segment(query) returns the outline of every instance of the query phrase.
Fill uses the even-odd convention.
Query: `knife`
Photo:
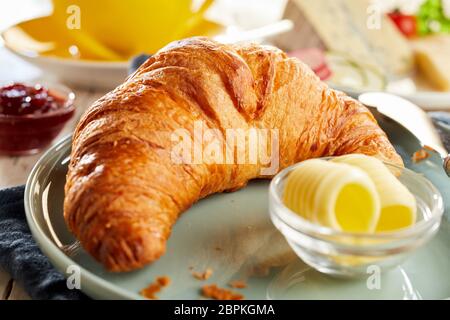
[[[446,173],[450,178],[450,156],[448,152],[445,148],[439,136],[426,112],[416,105],[405,99],[392,94],[381,92],[371,92],[359,95],[358,100],[366,106],[374,115],[377,120],[383,121],[388,120],[393,121],[410,133],[417,140],[419,144],[433,150],[440,156],[443,162],[443,166]]]

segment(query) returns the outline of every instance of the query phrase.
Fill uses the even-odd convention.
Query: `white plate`
[[[49,73],[57,77],[61,81],[71,86],[80,87],[102,89],[110,90],[123,82],[127,76],[128,72],[128,62],[109,62],[87,61],[81,61],[59,58],[27,55],[23,53],[14,51],[6,46],[5,47],[10,51],[24,60],[43,70],[45,73]]]

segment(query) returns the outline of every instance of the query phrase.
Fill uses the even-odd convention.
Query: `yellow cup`
[[[192,12],[192,0],[173,0],[169,1],[153,0],[53,0],[54,9],[52,18],[57,25],[65,29],[68,38],[74,42],[85,57],[112,60],[121,60],[142,52],[153,53],[169,42],[187,35],[200,24],[204,23],[203,16],[204,11],[212,4],[213,0],[205,0],[199,10]]]

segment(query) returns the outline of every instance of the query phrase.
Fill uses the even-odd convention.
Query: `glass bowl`
[[[387,270],[400,264],[412,253],[418,248],[428,242],[435,234],[439,228],[444,208],[442,196],[436,188],[423,176],[408,169],[387,163],[385,164],[411,192],[417,200],[417,221],[413,226],[395,231],[369,234],[365,233],[350,233],[336,230],[313,223],[303,218],[286,207],[282,201],[282,196],[286,179],[289,175],[299,164],[294,165],[285,169],[275,176],[270,185],[269,196],[269,209],[271,219],[275,226],[284,236],[289,244],[298,256],[306,263],[322,273],[338,276],[349,277],[366,276],[373,272]],[[332,158],[322,158],[327,161]]]
[[[64,126],[73,116],[75,112],[75,104],[74,106],[75,95],[70,89],[60,84],[34,83],[30,83],[24,82],[25,85],[32,86],[39,84],[47,88],[51,94],[56,95],[64,99],[64,103],[63,107],[51,112],[39,114],[11,115],[0,114],[0,155],[9,155],[13,156],[34,154],[40,151],[49,145],[56,136],[60,133]]]

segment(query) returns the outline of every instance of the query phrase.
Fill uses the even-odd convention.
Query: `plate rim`
[[[90,297],[97,299],[116,299],[139,300],[144,300],[145,298],[129,289],[122,287],[112,282],[107,280],[83,267],[83,265],[78,263],[64,253],[44,231],[37,222],[32,208],[33,197],[32,193],[37,181],[36,180],[37,175],[43,163],[47,161],[53,156],[55,152],[62,148],[68,147],[71,142],[72,134],[68,134],[62,138],[46,151],[35,164],[26,182],[24,197],[24,204],[27,222],[32,234],[40,249],[48,258],[55,268],[61,272],[66,279],[68,277],[67,268],[70,266],[76,266],[80,269],[81,285],[81,290]]]
[[[64,269],[72,265],[76,265],[80,270],[81,284],[85,288],[80,288],[83,292],[91,297],[101,297],[95,290],[106,290],[109,296],[118,297],[128,299],[144,299],[138,294],[130,291],[108,281],[98,276],[86,269],[81,265],[73,260],[61,251],[55,243],[45,235],[45,233],[35,220],[31,207],[32,197],[32,186],[34,186],[37,173],[41,167],[42,163],[48,160],[52,155],[56,151],[60,148],[64,147],[71,142],[72,134],[69,134],[61,139],[44,153],[34,166],[26,181],[24,196],[24,203],[26,218],[29,227],[34,238],[38,243],[40,248],[59,271],[65,275]]]
[[[43,63],[59,65],[63,65],[75,67],[93,68],[102,69],[116,69],[120,70],[128,68],[129,60],[117,61],[100,61],[89,59],[78,60],[66,58],[62,58],[54,56],[45,56],[37,54],[28,54],[25,52],[20,50],[16,50],[10,43],[5,36],[11,29],[17,28],[18,24],[10,27],[0,33],[0,41],[9,52],[29,61],[39,62]]]

